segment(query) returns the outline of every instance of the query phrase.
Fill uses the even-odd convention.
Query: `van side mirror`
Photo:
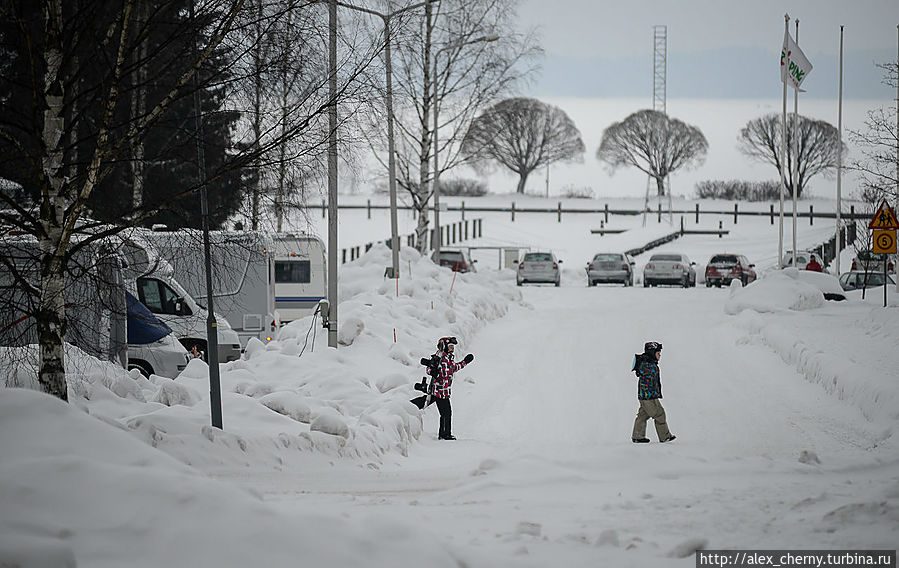
[[[181,316],[185,316],[192,315],[192,311],[190,309],[185,303],[182,298],[178,298],[175,302],[175,315]]]

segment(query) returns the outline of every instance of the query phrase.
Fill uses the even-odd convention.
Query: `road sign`
[[[897,245],[895,231],[893,230],[873,230],[873,253],[878,254],[893,254],[897,252]]]
[[[879,208],[870,221],[868,228],[873,230],[884,229],[889,229],[894,230],[899,229],[899,222],[894,212],[885,199],[883,200]]]

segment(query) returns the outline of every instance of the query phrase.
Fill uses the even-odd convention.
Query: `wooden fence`
[[[470,239],[483,237],[483,220],[479,218],[459,221],[441,225],[441,231],[442,235],[441,242],[443,246],[449,246]],[[372,248],[375,244],[383,242],[388,248],[392,248],[391,237],[381,241],[376,241],[353,247],[341,249],[341,264],[354,260]],[[406,244],[401,246],[416,247],[416,236],[414,232],[406,235],[399,235],[399,242]],[[430,229],[428,233],[429,242],[427,248],[432,249],[436,240],[436,229]]]

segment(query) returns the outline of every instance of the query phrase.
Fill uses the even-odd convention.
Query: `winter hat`
[[[437,349],[441,351],[446,351],[448,346],[457,344],[457,339],[454,337],[443,337],[438,340],[437,345]]]
[[[662,343],[651,341],[644,344],[644,352],[648,354],[653,354],[657,352],[662,350]]]

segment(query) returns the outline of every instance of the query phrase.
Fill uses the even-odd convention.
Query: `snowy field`
[[[222,365],[224,432],[209,427],[208,368],[196,360],[174,381],[157,377],[145,380],[70,350],[69,405],[25,388],[0,388],[0,566],[353,566],[396,567],[693,566],[696,549],[895,549],[899,538],[899,299],[891,286],[884,309],[882,289],[849,293],[846,302],[828,302],[798,275],[774,270],[778,229],[765,217],[703,217],[699,226],[729,229],[728,236],[687,236],[656,249],[687,253],[701,270],[714,252],[745,253],[763,277],[744,289],[652,287],[586,286],[585,265],[595,252],[631,249],[672,231],[670,224],[614,216],[607,226],[627,231],[607,236],[592,235],[602,216],[538,214],[469,214],[484,219],[484,236],[465,245],[550,248],[564,260],[562,286],[515,286],[514,271],[497,269],[497,251],[477,248],[478,273],[456,275],[403,248],[399,285],[382,277],[391,255],[383,245],[340,268],[339,349],[327,349],[325,332],[310,318],[291,323],[270,344],[252,343],[242,360]],[[409,403],[422,369],[417,363],[443,334],[459,337],[458,354],[474,353],[475,361],[457,374],[453,388],[453,442],[436,440],[437,409],[421,412]],[[631,444],[630,434],[637,403],[631,360],[648,339],[663,343],[661,374],[669,425],[678,440],[659,445],[650,425],[651,444]],[[341,211],[340,247],[355,246],[390,235],[386,212]],[[834,222],[800,220],[797,242],[804,249],[828,239]],[[24,387],[34,381],[28,368],[3,369]],[[314,213],[302,226],[326,238],[324,221]],[[415,219],[401,212],[400,233],[411,232]],[[732,203],[703,203],[702,208],[732,210]],[[483,203],[509,202],[511,196],[490,196]],[[447,211],[440,220],[452,223],[459,214]],[[639,275],[648,253],[636,258]]]

